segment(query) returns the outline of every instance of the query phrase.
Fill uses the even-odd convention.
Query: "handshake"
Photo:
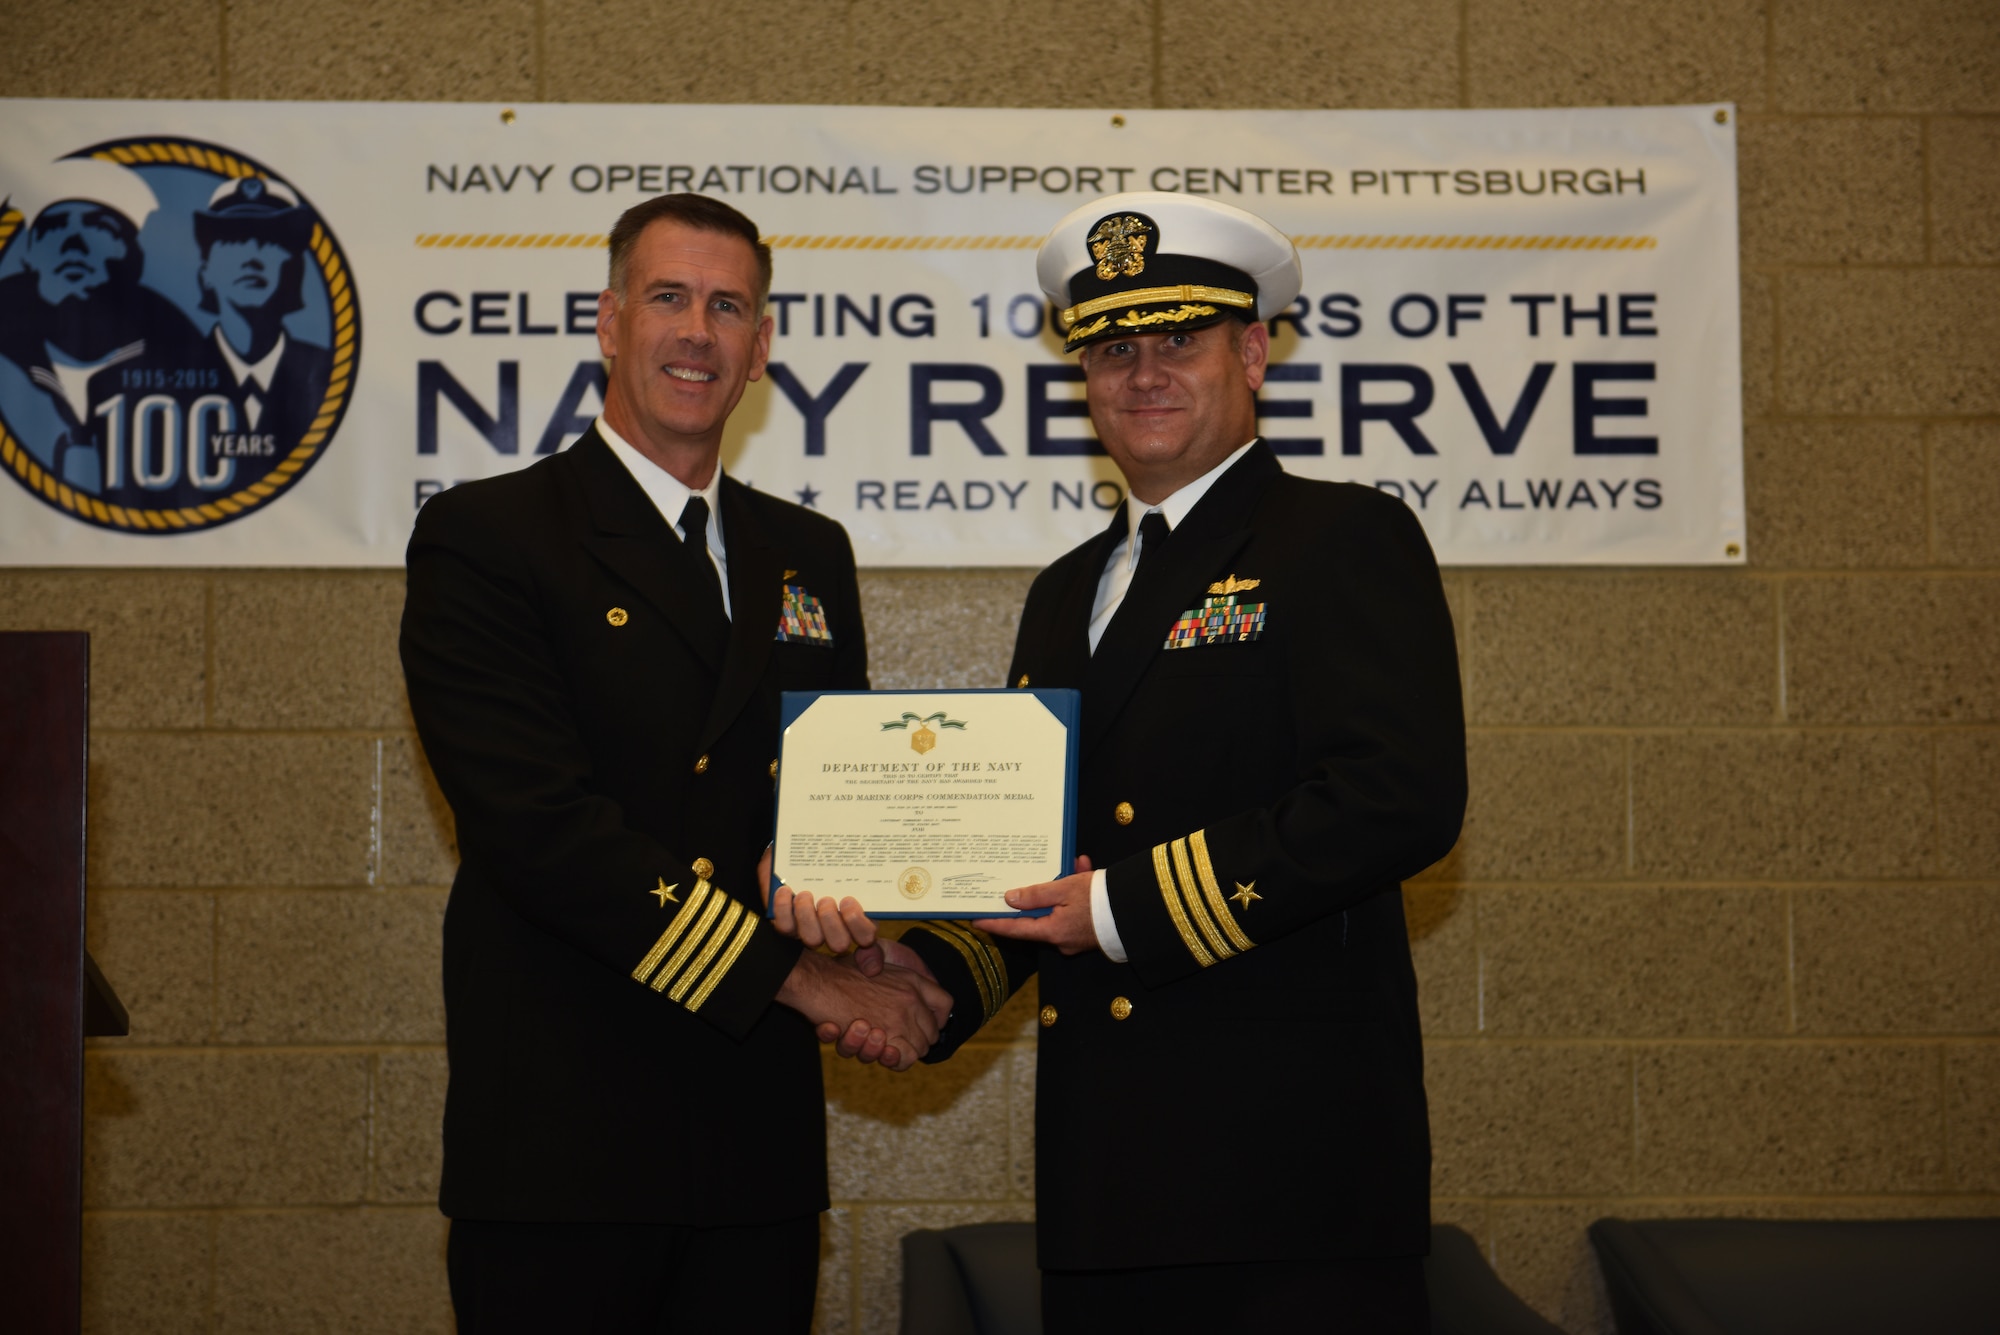
[[[924,1057],[951,1016],[954,1003],[918,953],[899,942],[879,937],[876,926],[851,898],[838,903],[770,885],[768,848],[757,870],[774,928],[808,946],[775,998],[814,1022],[821,1043],[832,1043],[842,1056],[904,1072]],[[1090,860],[1079,856],[1073,876],[1008,893],[1007,902],[1019,909],[1048,908],[1053,912],[1042,918],[981,919],[971,924],[993,934],[1053,946],[1066,955],[1099,946],[1090,909]]]

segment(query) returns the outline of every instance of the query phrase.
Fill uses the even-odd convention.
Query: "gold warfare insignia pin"
[[[1232,574],[1223,581],[1211,584],[1208,590],[1209,594],[1225,596],[1258,588],[1261,581],[1257,579],[1239,580]]]
[[[1153,231],[1146,221],[1135,215],[1113,214],[1099,221],[1087,240],[1091,256],[1096,262],[1096,274],[1099,279],[1109,281],[1121,276],[1136,277],[1144,273],[1147,238]]]

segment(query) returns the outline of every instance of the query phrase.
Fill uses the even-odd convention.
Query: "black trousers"
[[[549,1335],[553,1332],[617,1332],[622,1335],[742,1332],[746,1335],[808,1335],[813,1314],[821,1246],[817,1214],[769,1225],[705,1228],[662,1225],[535,1223],[453,1220],[448,1238],[447,1269],[459,1335]]]
[[[1429,1320],[1421,1257],[1236,1263],[1099,1271],[1044,1271],[1042,1281],[1044,1335],[1295,1335],[1304,1332],[1352,1332],[1356,1335],[1428,1335]]]

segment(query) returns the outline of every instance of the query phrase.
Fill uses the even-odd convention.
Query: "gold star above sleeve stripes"
[[[756,931],[757,915],[747,912],[741,904],[712,886],[704,877],[698,877],[694,888],[669,925],[633,971],[632,978],[696,1012],[736,962]]]
[[[1004,960],[987,934],[949,920],[926,920],[922,925],[958,952],[964,959],[978,989],[985,1020],[992,1020],[1009,996],[1008,978]]]
[[[1155,847],[1152,852],[1155,873],[1169,916],[1189,952],[1203,968],[1255,947],[1236,920],[1223,895],[1213,869],[1203,830]]]

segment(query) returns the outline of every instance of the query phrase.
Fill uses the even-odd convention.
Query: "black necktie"
[[[706,544],[706,529],[709,513],[708,505],[700,495],[691,495],[679,519],[684,548],[694,564],[696,576],[704,593],[699,600],[711,610],[717,624],[716,633],[726,640],[727,622],[719,576]]]
[[[1141,518],[1138,531],[1140,546],[1138,564],[1128,585],[1126,595],[1128,600],[1150,575],[1156,576],[1161,565],[1163,549],[1170,532],[1163,513],[1152,509]]]

